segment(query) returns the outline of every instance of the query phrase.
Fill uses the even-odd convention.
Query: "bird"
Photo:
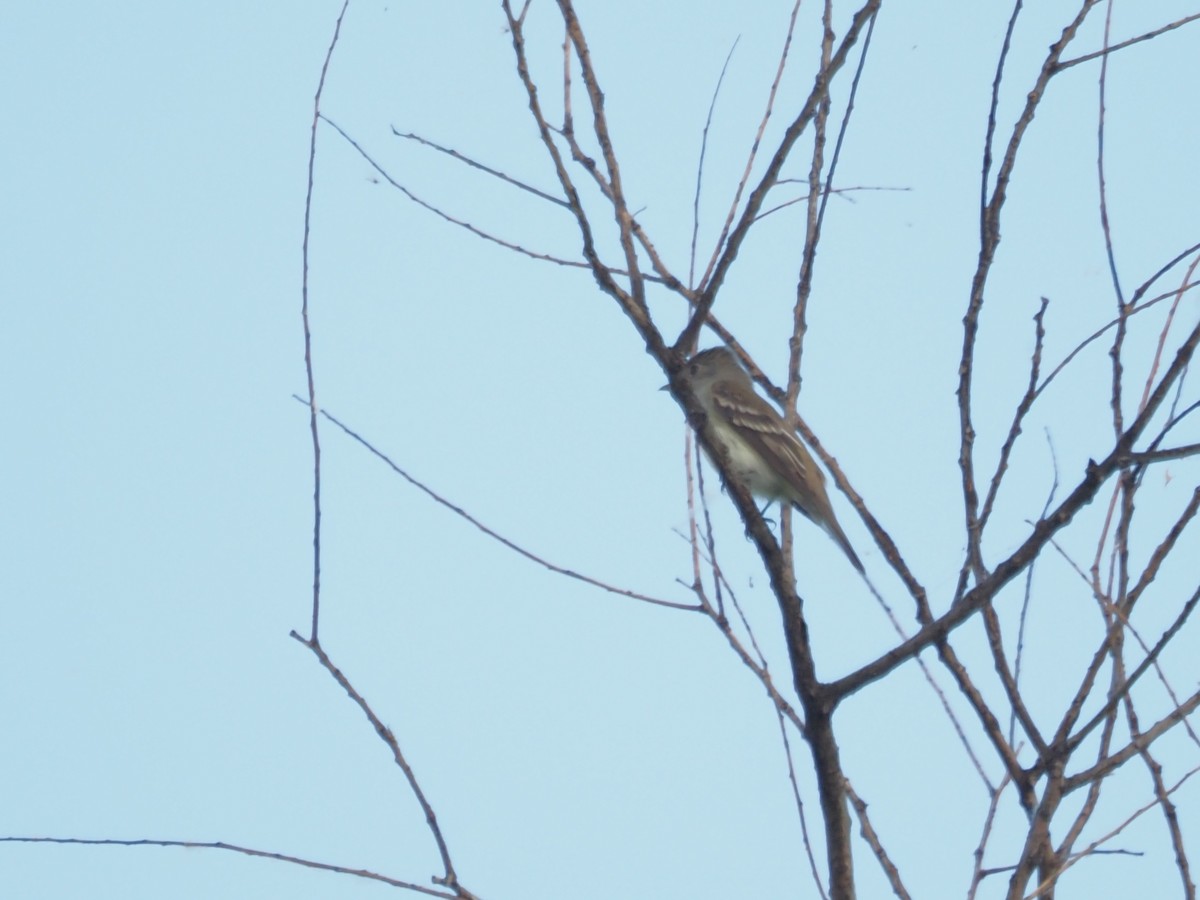
[[[865,575],[863,566],[836,518],[826,490],[824,475],[794,431],[772,405],[757,394],[750,376],[731,351],[723,346],[697,352],[685,365],[686,377],[706,415],[706,436],[711,444],[723,449],[729,464],[728,476],[734,477],[755,495],[773,501],[787,501],[809,520],[824,530],[840,548],[857,571]]]

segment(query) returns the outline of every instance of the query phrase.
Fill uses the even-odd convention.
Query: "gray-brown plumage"
[[[807,518],[825,530],[839,546],[856,569],[862,574],[863,567],[836,519],[825,487],[824,476],[803,444],[774,407],[755,392],[752,380],[729,350],[719,347],[697,353],[688,363],[688,377],[706,413],[709,440],[725,449],[734,475],[754,494],[772,500],[786,500]]]

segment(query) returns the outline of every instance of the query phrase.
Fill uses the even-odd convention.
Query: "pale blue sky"
[[[32,835],[223,840],[426,882],[440,867],[416,803],[362,716],[288,632],[309,624],[312,462],[304,407],[299,250],[311,99],[338,5],[8,4],[0,14],[0,91],[7,122],[0,208],[0,372],[9,392],[1,499],[3,642],[0,652],[0,833]],[[773,712],[760,687],[700,617],[626,601],[537,569],[430,502],[333,428],[324,428],[324,646],[395,732],[436,808],[464,883],[486,898],[812,897]],[[310,276],[319,401],[404,467],[502,533],[554,562],[642,592],[687,602],[684,488],[681,417],[631,327],[585,274],[519,258],[430,216],[383,183],[329,127],[320,130]],[[1009,3],[884,3],[838,182],[906,189],[831,200],[816,276],[801,409],[944,608],[963,549],[954,392],[963,312],[978,243],[978,173],[990,84]],[[323,109],[417,195],[534,250],[577,257],[579,241],[567,214],[391,136],[412,129],[544,188],[555,186],[517,81],[499,3],[351,3]],[[634,208],[669,263],[685,273],[699,133],[724,56],[740,34],[710,136],[700,242],[711,246],[761,111],[790,4],[620,2],[581,3]],[[1025,375],[1038,297],[1049,296],[1047,359],[1056,362],[1115,308],[1095,205],[1096,64],[1065,72],[1037,115],[1013,190],[985,319],[978,389],[981,470],[989,471]],[[916,897],[962,897],[984,813],[983,790],[912,665],[848,702],[839,719],[847,769]],[[1198,237],[1195,99],[1200,57],[1194,25],[1114,57],[1109,81],[1109,187],[1118,262],[1127,292]],[[378,897],[384,886],[217,851],[0,845],[0,891],[13,898]],[[1108,440],[1105,347],[1097,346],[1031,417],[988,545],[994,561],[1025,535],[1052,482],[1043,428],[1051,427],[1064,486]],[[782,376],[802,226],[799,209],[767,219],[738,259],[716,311],[777,379]],[[895,638],[853,572],[814,528],[799,525],[797,554],[821,674],[839,675],[890,645]],[[1090,645],[1059,647],[1062,631],[1095,629],[1095,611],[1065,567],[1046,564],[1032,620],[1027,677],[1042,680],[1047,716],[1068,686],[1056,680]],[[1175,896],[1178,890],[1157,814],[1118,844],[1149,855],[1085,861],[1064,882],[1066,897]],[[713,491],[726,569],[777,672],[787,666],[765,577],[727,502]],[[1017,33],[999,120],[1005,133],[1073,4],[1032,3]],[[536,70],[552,103],[560,58],[552,3],[529,13]],[[1195,11],[1187,1],[1116,5],[1116,40]],[[901,591],[842,497],[834,502],[869,571],[906,616]],[[812,79],[811,9],[777,105],[785,119]],[[1095,834],[1150,798],[1142,771],[1114,784]],[[1197,465],[1177,463],[1141,499],[1174,510],[1197,481]],[[1162,579],[1190,591],[1195,533]],[[1194,786],[1177,798],[1191,836],[1200,827]],[[886,890],[861,846],[862,897]],[[1080,53],[1099,47],[1102,10],[1080,38]],[[682,321],[672,299],[654,297],[656,314]],[[965,654],[981,648],[978,626],[960,633]],[[1130,342],[1152,341],[1159,325],[1148,322]],[[1183,767],[1196,748],[1171,742]],[[1069,550],[1089,560],[1086,531]],[[994,866],[1014,849],[997,837]]]

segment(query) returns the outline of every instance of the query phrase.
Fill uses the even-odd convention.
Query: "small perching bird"
[[[712,444],[722,447],[727,455],[732,474],[754,494],[770,500],[786,500],[808,519],[825,530],[839,546],[859,573],[864,574],[863,567],[836,519],[824,483],[824,476],[801,441],[773,406],[756,393],[751,377],[727,348],[719,347],[698,352],[687,362],[686,375],[706,414],[708,439]]]

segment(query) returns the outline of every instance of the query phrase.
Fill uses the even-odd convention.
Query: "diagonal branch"
[[[1169,730],[1184,721],[1189,714],[1200,707],[1200,690],[1148,729],[1139,734],[1121,749],[1108,755],[1093,766],[1066,779],[1064,785],[1064,791],[1071,791],[1102,778],[1148,747]]]
[[[396,473],[436,502],[465,520],[486,535],[525,558],[553,572],[598,588],[607,592],[663,607],[691,612],[702,612],[702,606],[665,600],[613,585],[550,562],[491,529],[460,507],[451,502],[408,473],[366,439],[326,410],[320,410],[322,415],[387,465]]]
[[[1093,500],[1102,485],[1121,468],[1135,441],[1141,436],[1175,384],[1185,373],[1200,340],[1199,323],[1180,347],[1172,364],[1164,374],[1142,410],[1122,435],[1109,455],[1099,463],[1090,462],[1081,481],[1050,515],[1039,520],[1026,540],[944,615],[924,627],[911,638],[869,663],[827,686],[831,702],[836,702],[867,684],[882,677],[960,625],[993,599],[1003,587],[1031,563],[1050,539],[1070,522],[1079,511]]]
[[[1200,19],[1200,13],[1196,13],[1177,20],[1159,28],[1104,48],[1104,49],[1083,55],[1060,63],[1058,67],[1059,71],[1102,57],[1106,57],[1118,51],[1141,42],[1152,39],[1158,36]]]
[[[420,143],[448,156],[470,167],[484,172],[498,179],[547,201],[565,208],[569,208],[567,202],[510,176],[501,171],[486,165],[452,148],[446,147],[414,133],[400,132],[396,127],[392,126],[393,135]]]
[[[312,651],[320,663],[363,712],[380,738],[392,752],[394,761],[403,773],[415,798],[423,811],[428,827],[435,842],[444,867],[444,875],[433,880],[453,890],[454,896],[468,900],[479,900],[476,896],[460,884],[450,857],[449,851],[435,813],[391,730],[380,720],[368,703],[318,644],[292,631],[291,636]]]

